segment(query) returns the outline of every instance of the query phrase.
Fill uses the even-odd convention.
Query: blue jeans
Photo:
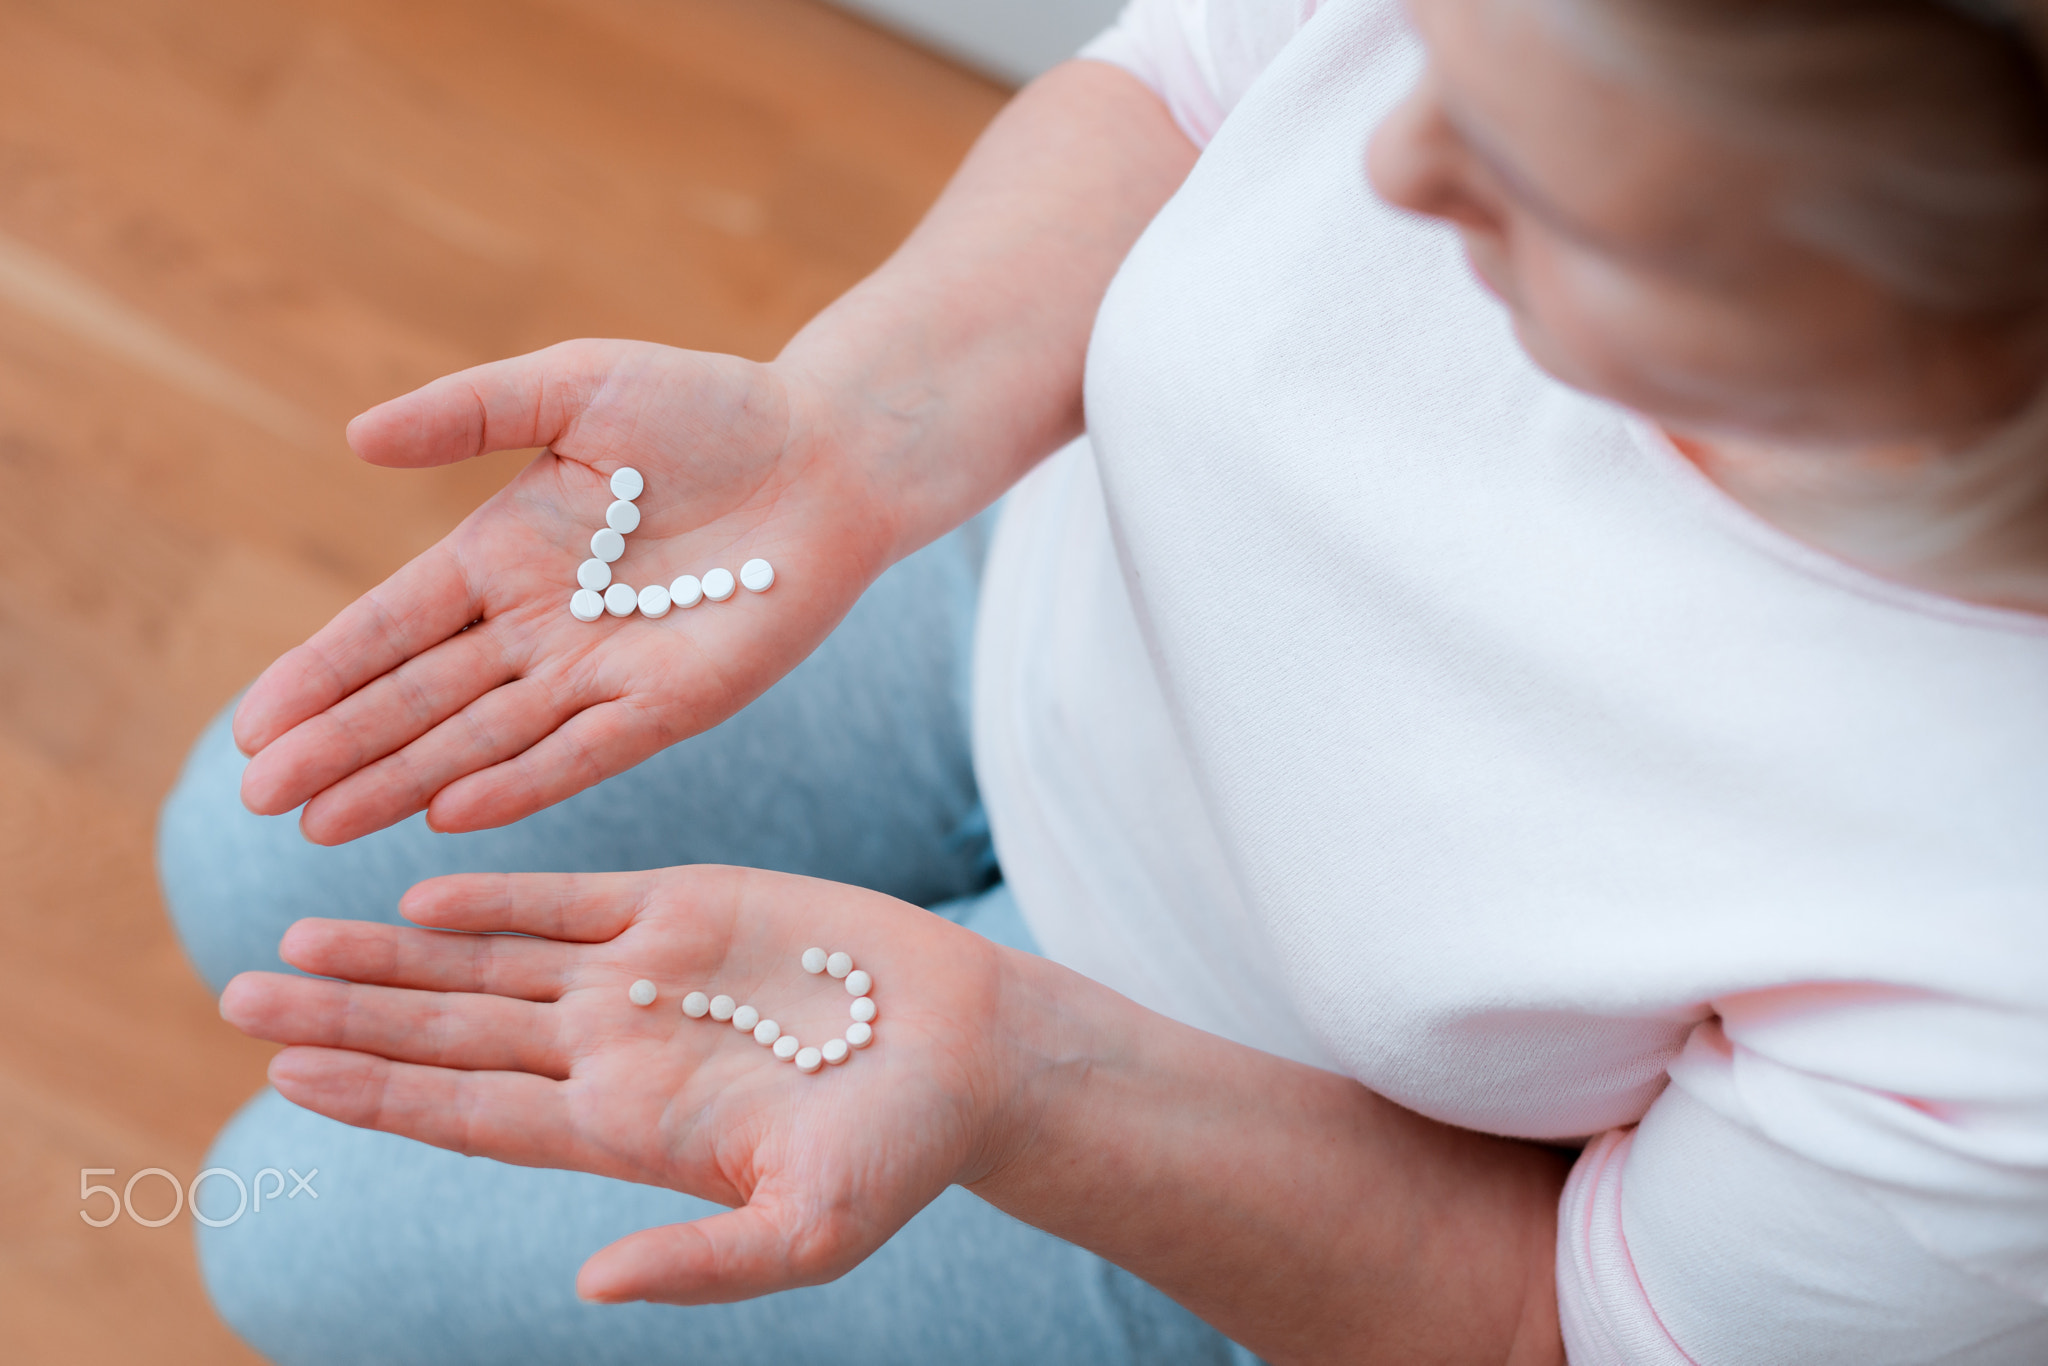
[[[258,1350],[281,1364],[751,1363],[761,1366],[866,1363],[1249,1363],[1253,1358],[1138,1278],[952,1187],[861,1266],[836,1282],[722,1306],[587,1305],[574,1298],[573,1277],[585,1257],[627,1232],[711,1214],[718,1207],[678,1192],[566,1171],[515,1167],[338,1124],[262,1092],[229,1123],[206,1161],[262,1189],[266,1203],[219,1228],[197,1224],[201,1268],[218,1312]],[[433,834],[419,817],[337,849],[306,844],[291,817],[252,817],[236,798],[242,763],[221,716],[200,739],[161,817],[159,872],[189,957],[216,992],[240,970],[283,967],[274,950],[286,926],[303,915],[395,920],[399,895],[422,878],[461,870],[617,870],[713,860],[797,872],[868,886],[931,908],[1018,949],[1034,946],[999,878],[968,755],[968,658],[987,523],[983,518],[889,570],[811,658],[737,717],[551,809],[498,831]],[[197,1212],[224,1222],[237,1208],[236,1186],[216,1176],[195,1195]],[[308,1189],[280,1195],[264,1169],[316,1172]]]

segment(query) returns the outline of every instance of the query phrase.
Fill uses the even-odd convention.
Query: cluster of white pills
[[[810,947],[800,956],[803,969],[810,974],[825,973],[841,981],[853,999],[848,1010],[852,1021],[842,1037],[833,1037],[820,1046],[805,1046],[793,1035],[784,1032],[775,1020],[763,1017],[754,1005],[737,1003],[730,995],[709,996],[701,991],[691,991],[682,1002],[683,1013],[691,1018],[727,1022],[773,1052],[779,1060],[793,1060],[800,1071],[815,1074],[823,1065],[844,1063],[852,1049],[864,1048],[873,1041],[876,1006],[870,994],[873,984],[869,973],[855,968],[850,954]],[[642,979],[629,987],[628,997],[636,1006],[652,1005],[657,993],[653,982]]]
[[[636,611],[649,618],[662,618],[673,608],[688,609],[705,600],[722,603],[733,596],[736,584],[734,574],[723,568],[713,568],[701,577],[684,574],[665,587],[656,583],[639,589],[613,581],[612,565],[625,553],[625,537],[640,526],[640,513],[635,502],[646,486],[640,472],[624,466],[612,475],[609,486],[615,498],[606,511],[606,525],[591,535],[590,556],[579,565],[576,578],[579,586],[570,599],[570,611],[579,621],[594,622],[601,616],[627,617]],[[742,566],[736,583],[758,594],[772,587],[776,573],[768,561],[756,557]]]

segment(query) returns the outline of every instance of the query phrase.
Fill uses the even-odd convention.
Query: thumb
[[[347,425],[347,441],[358,456],[372,464],[396,467],[422,467],[453,463],[496,451],[546,446],[561,438],[586,408],[629,343],[580,339],[453,373],[360,414]]]
[[[849,1270],[879,1245],[882,1237],[867,1241],[807,1220],[794,1226],[784,1222],[789,1207],[759,1201],[697,1221],[648,1229],[627,1236],[590,1256],[578,1274],[576,1289],[582,1299],[605,1303],[645,1300],[676,1304],[725,1303],[830,1280]]]

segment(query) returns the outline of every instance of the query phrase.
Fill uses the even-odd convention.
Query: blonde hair
[[[1839,258],[1919,309],[2033,338],[2043,371],[2035,399],[1988,439],[1932,464],[1903,492],[1896,477],[1872,481],[1868,499],[1842,509],[1838,547],[1879,566],[1984,565],[1977,578],[2025,577],[2023,598],[2038,602],[2048,570],[2048,0],[1562,0],[1555,11],[1580,48],[1615,71],[1689,107],[1726,136],[1785,160],[1795,176],[1775,211],[1788,234]]]

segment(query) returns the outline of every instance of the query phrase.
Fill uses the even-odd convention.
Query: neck
[[[1880,577],[1939,595],[1988,606],[2048,615],[2048,403],[2039,403],[2017,422],[1961,454],[1928,446],[1896,446],[1855,451],[1798,449],[1738,438],[1671,434],[1673,445],[1729,496],[1788,535]]]

